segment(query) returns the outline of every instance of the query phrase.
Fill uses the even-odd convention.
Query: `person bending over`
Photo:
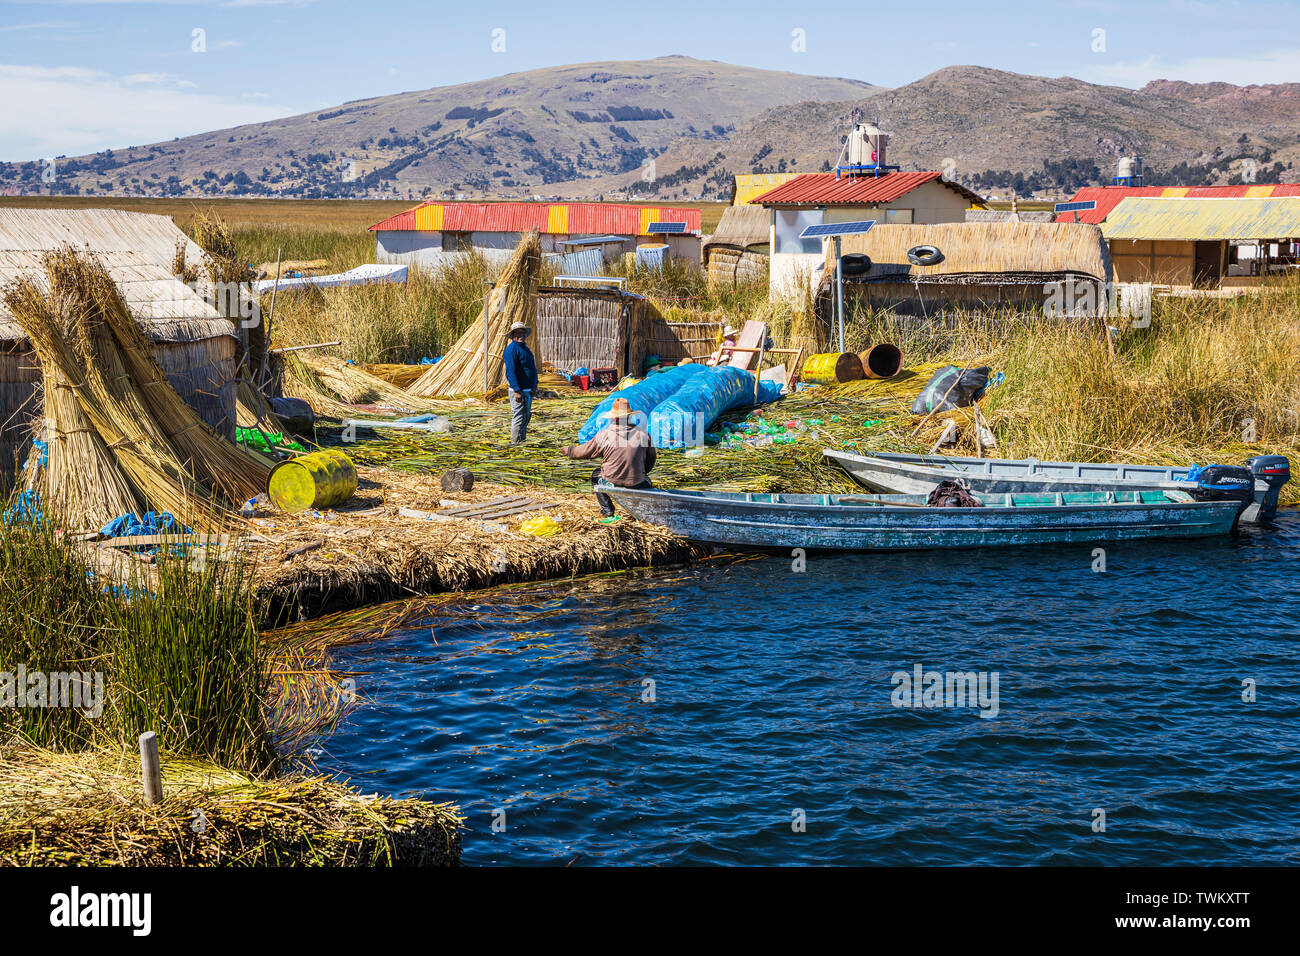
[[[609,412],[605,413],[611,424],[589,441],[581,445],[561,447],[560,453],[574,459],[602,458],[602,465],[593,472],[591,479],[602,514],[606,517],[612,517],[615,511],[612,499],[598,490],[601,479],[617,487],[636,489],[654,488],[647,476],[656,462],[656,450],[647,431],[633,419],[635,414],[625,398],[616,398]]]

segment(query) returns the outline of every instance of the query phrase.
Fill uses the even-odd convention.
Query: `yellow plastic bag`
[[[521,521],[518,527],[523,533],[540,537],[545,537],[557,534],[561,529],[560,524],[548,515],[540,514]]]
[[[643,380],[630,375],[629,375],[623,378],[616,386],[615,391],[618,391],[636,384]]]

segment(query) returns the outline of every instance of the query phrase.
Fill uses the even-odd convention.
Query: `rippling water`
[[[1106,573],[1094,573],[1091,547],[900,555],[810,556],[802,574],[785,557],[765,557],[505,592],[451,609],[376,643],[341,650],[338,665],[359,672],[357,689],[369,699],[324,746],[321,768],[343,772],[363,789],[459,802],[469,819],[463,860],[469,864],[1275,864],[1300,862],[1300,760],[1297,755],[1300,516],[1290,512],[1271,531],[1247,531],[1232,541],[1107,545]],[[986,719],[973,707],[905,709],[891,705],[895,674],[919,665],[925,670],[998,673],[998,714]],[[1255,702],[1242,701],[1244,680],[1255,681]],[[1097,809],[1105,812],[1105,832],[1094,832]]]

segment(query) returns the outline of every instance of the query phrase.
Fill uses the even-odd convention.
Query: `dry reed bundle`
[[[44,411],[46,438],[49,444],[49,460],[43,476],[45,496],[49,509],[74,527],[98,528],[119,515],[136,512],[137,500],[135,492],[116,460],[84,414],[75,394],[76,386],[50,352],[39,352],[44,380]],[[44,296],[29,283],[6,289],[6,302],[19,321],[39,323],[50,329],[52,335],[66,340],[68,315],[52,298]]]
[[[392,364],[384,363],[373,363],[361,366],[367,373],[383,380],[398,388],[406,390],[422,376],[428,372],[430,366],[424,365]]]
[[[254,473],[267,474],[265,466],[244,464],[244,454],[211,431],[182,401],[148,355],[143,333],[131,318],[107,272],[98,261],[68,248],[45,256],[49,296],[26,278],[5,291],[5,302],[25,330],[50,380],[74,395],[80,411],[135,490],[140,503],[171,512],[184,522],[209,529],[221,525],[227,504],[239,500]],[[117,332],[127,337],[127,349],[114,337]],[[132,366],[146,376],[142,381],[134,378]],[[106,497],[102,507],[119,497],[116,492]],[[136,510],[126,507],[115,514]],[[80,450],[93,453],[94,446]]]
[[[284,386],[285,394],[306,400],[318,413],[352,415],[356,410],[348,406],[365,405],[381,405],[412,412],[434,411],[440,408],[461,407],[459,402],[454,404],[415,397],[408,391],[401,389],[355,365],[350,365],[337,357],[297,355],[288,356]]]
[[[139,415],[144,403],[128,389],[122,389],[123,370],[106,368],[85,357],[88,350],[76,348],[81,310],[51,272],[51,299],[67,301],[72,316],[69,329],[50,319],[54,314],[44,294],[26,279],[6,291],[6,303],[25,330],[43,366],[69,385],[85,416],[145,500],[180,516],[193,510],[186,489],[191,482],[162,438],[132,416]]]
[[[248,277],[248,266],[241,256],[232,230],[214,209],[210,209],[205,213],[201,212],[194,217],[191,226],[191,233],[196,244],[201,247],[208,256],[207,271],[212,282],[244,282]]]
[[[84,415],[71,384],[52,366],[44,374],[44,396],[46,435],[49,446],[49,461],[45,478],[45,495],[49,508],[73,528],[99,528],[120,515],[138,512],[138,499],[128,479],[98,433]]]
[[[128,372],[149,410],[194,479],[220,492],[231,501],[245,500],[263,491],[269,478],[270,469],[218,434],[189,407],[166,378],[140,325],[130,315],[119,289],[105,270],[92,260],[82,260],[86,270],[79,277],[93,297],[99,314],[125,358]]]
[[[507,330],[515,323],[522,322],[533,329],[536,318],[536,295],[541,269],[541,247],[539,234],[534,230],[523,238],[491,291],[487,308],[487,353],[485,362],[485,335],[482,323],[472,323],[461,337],[446,353],[443,359],[410,387],[410,394],[426,397],[484,394],[504,381],[503,359]]]

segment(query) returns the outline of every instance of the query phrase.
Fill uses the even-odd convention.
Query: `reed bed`
[[[417,595],[468,590],[511,582],[557,579],[606,570],[680,563],[708,553],[663,529],[630,521],[603,524],[593,497],[533,484],[526,493],[531,500],[551,505],[544,511],[562,526],[558,534],[539,538],[520,531],[516,524],[536,512],[494,521],[430,521],[399,514],[399,508],[435,511],[449,495],[441,491],[437,479],[392,470],[359,468],[363,488],[356,498],[324,517],[301,516],[289,523],[267,514],[272,524],[251,548],[261,567],[257,576],[258,603],[282,620],[304,620],[335,611]],[[517,491],[481,477],[470,491],[449,496],[458,503],[487,502]]]
[[[464,819],[453,806],[415,800],[361,796],[341,782],[310,774],[264,780],[201,760],[163,755],[163,802],[152,806],[140,801],[138,758],[104,748],[64,754],[23,744],[6,752],[0,763],[0,866],[444,866],[458,863]]]

